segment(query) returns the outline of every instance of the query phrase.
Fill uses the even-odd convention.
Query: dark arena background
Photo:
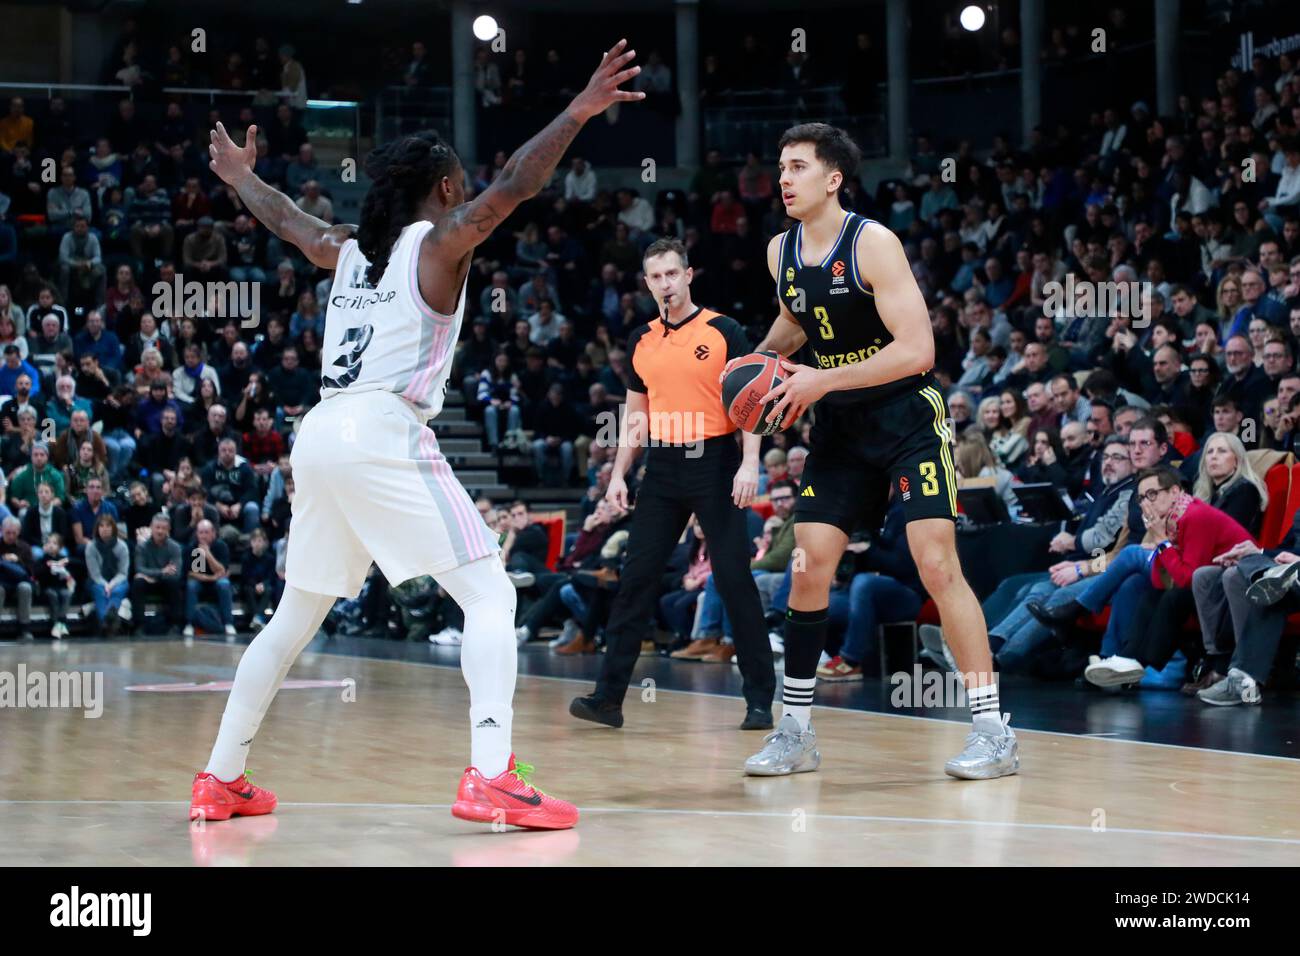
[[[1151,916],[1225,935],[1268,923],[1239,892],[1246,868],[1300,864],[1297,554],[1300,540],[1300,4],[1259,0],[1149,0],[1145,2],[717,0],[308,0],[293,4],[200,0],[0,0],[0,518],[0,862],[40,898],[5,918],[60,927],[49,893],[114,891],[110,867],[137,867],[119,887],[153,891],[160,930],[166,892],[205,894],[220,885],[162,867],[329,867],[359,899],[383,891],[336,872],[350,866],[1094,867],[1080,928]],[[955,482],[957,555],[985,618],[1003,712],[1014,715],[1019,773],[973,783],[942,772],[971,730],[968,700],[936,604],[909,550],[900,501],[855,529],[832,579],[814,709],[822,769],[784,779],[743,774],[765,734],[737,729],[745,710],[732,623],[693,520],[656,579],[620,730],[573,719],[568,706],[599,677],[641,491],[656,479],[631,460],[627,509],[609,495],[626,404],[642,373],[629,354],[645,323],[663,323],[642,266],[651,242],[676,238],[688,252],[693,302],[736,320],[753,352],[779,317],[767,243],[789,229],[780,136],[803,123],[831,123],[856,141],[862,162],[841,176],[839,205],[894,233],[933,329],[935,421]],[[241,656],[276,619],[297,492],[290,452],[328,377],[353,371],[329,337],[333,275],[260,220],[207,163],[217,121],[240,147],[256,124],[254,174],[325,225],[361,222],[371,149],[435,129],[461,158],[467,201],[511,174],[510,155],[569,106],[620,37],[642,70],[623,87],[646,95],[595,114],[562,153],[552,176],[474,248],[442,411],[431,423],[442,456],[499,542],[517,600],[514,748],[582,816],[575,829],[529,831],[453,819],[456,781],[468,763],[463,611],[432,577],[388,581],[375,565],[356,599],[339,599],[287,675],[250,752],[253,777],[280,799],[274,814],[188,822],[186,788],[209,754]],[[760,600],[780,693],[791,588],[808,556],[796,545],[794,508],[814,497],[820,404],[762,442],[746,537]],[[1032,878],[1001,891],[959,879],[901,885],[970,921],[1049,901]],[[818,366],[815,335],[790,362]],[[392,535],[432,536],[415,519]],[[830,912],[850,887],[828,882]]]

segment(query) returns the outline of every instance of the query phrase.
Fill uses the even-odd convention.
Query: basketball
[[[779,398],[760,406],[761,398],[783,382],[780,365],[782,357],[771,351],[753,353],[740,360],[725,374],[722,386],[723,405],[731,421],[744,431],[759,435],[768,436],[783,430],[783,421],[766,422],[767,416],[779,402]]]

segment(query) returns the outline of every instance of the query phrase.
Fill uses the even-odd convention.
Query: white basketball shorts
[[[440,451],[435,435],[412,407],[394,393],[379,390],[331,396],[309,411],[302,421],[291,455],[295,492],[286,561],[286,584],[310,592],[352,598],[359,593],[373,560],[393,586],[419,575],[433,575],[499,552],[498,537],[487,526]]]

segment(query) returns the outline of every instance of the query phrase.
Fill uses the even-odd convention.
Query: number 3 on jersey
[[[827,308],[823,306],[816,306],[813,311],[815,317],[819,322],[818,330],[823,340],[829,340],[834,338],[834,332],[831,325]]]
[[[334,360],[332,365],[342,370],[338,377],[323,376],[322,382],[325,386],[340,389],[345,388],[359,377],[361,369],[361,356],[373,338],[373,328],[369,323],[359,327],[347,329],[339,345],[344,347],[351,345],[351,349]]]

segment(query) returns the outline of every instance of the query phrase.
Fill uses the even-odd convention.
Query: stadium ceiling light
[[[498,28],[496,20],[491,15],[482,15],[474,19],[472,29],[476,38],[482,41],[487,41],[491,40],[496,36]]]
[[[960,22],[963,28],[971,32],[979,31],[984,25],[986,20],[985,12],[979,5],[968,5],[960,12]]]

